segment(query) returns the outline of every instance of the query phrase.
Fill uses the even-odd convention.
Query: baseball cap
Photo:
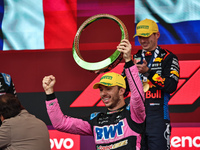
[[[124,79],[123,76],[120,75],[120,74],[112,72],[110,72],[105,74],[101,77],[100,82],[98,82],[93,85],[93,89],[98,89],[99,87],[99,85],[110,86],[119,86],[126,89],[126,84]]]
[[[155,33],[159,32],[158,26],[155,21],[154,21],[150,19],[145,19],[141,21],[137,24],[136,29],[136,33],[133,37],[137,36],[148,37],[153,33]]]

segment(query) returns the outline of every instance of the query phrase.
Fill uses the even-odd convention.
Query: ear
[[[0,118],[3,123],[4,118],[1,114]]]
[[[160,32],[157,32],[156,34],[157,36],[157,40],[160,36]]]
[[[125,91],[125,89],[124,88],[120,88],[119,92],[120,96],[123,95],[124,95]]]

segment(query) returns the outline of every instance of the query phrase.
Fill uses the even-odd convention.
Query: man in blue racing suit
[[[168,108],[168,103],[170,98],[170,94],[176,90],[179,77],[179,65],[178,58],[171,52],[167,50],[163,49],[159,46],[157,44],[160,35],[157,24],[152,20],[146,19],[141,21],[137,24],[135,36],[139,36],[138,37],[139,42],[143,49],[139,50],[134,56],[134,62],[137,63],[137,67],[139,71],[141,79],[146,88],[145,95],[145,100],[146,122],[146,130],[144,136],[143,146],[143,150],[170,150],[170,136],[171,130],[169,113]],[[124,73],[121,74],[124,76]]]

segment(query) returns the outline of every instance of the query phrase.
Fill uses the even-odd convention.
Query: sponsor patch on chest
[[[122,120],[120,121],[116,124],[108,125],[102,127],[98,127],[96,126],[94,130],[95,130],[96,138],[97,141],[102,140],[106,140],[113,139],[117,136],[118,138],[118,136],[122,136],[124,133],[123,129],[124,125],[124,121]]]

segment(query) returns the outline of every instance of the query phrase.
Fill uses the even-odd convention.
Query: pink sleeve
[[[138,70],[136,65],[130,67],[125,69],[125,71],[129,85],[131,93],[130,102],[130,106],[131,116],[132,120],[136,122],[136,123],[140,123],[144,122],[146,116],[145,112],[144,101],[145,100],[144,95],[143,86],[139,76]]]
[[[92,132],[90,124],[88,122],[81,119],[74,118],[64,115],[61,110],[58,102],[57,98],[50,101],[46,101],[46,106],[49,117],[54,128],[60,131],[73,134],[86,135],[93,135]]]

